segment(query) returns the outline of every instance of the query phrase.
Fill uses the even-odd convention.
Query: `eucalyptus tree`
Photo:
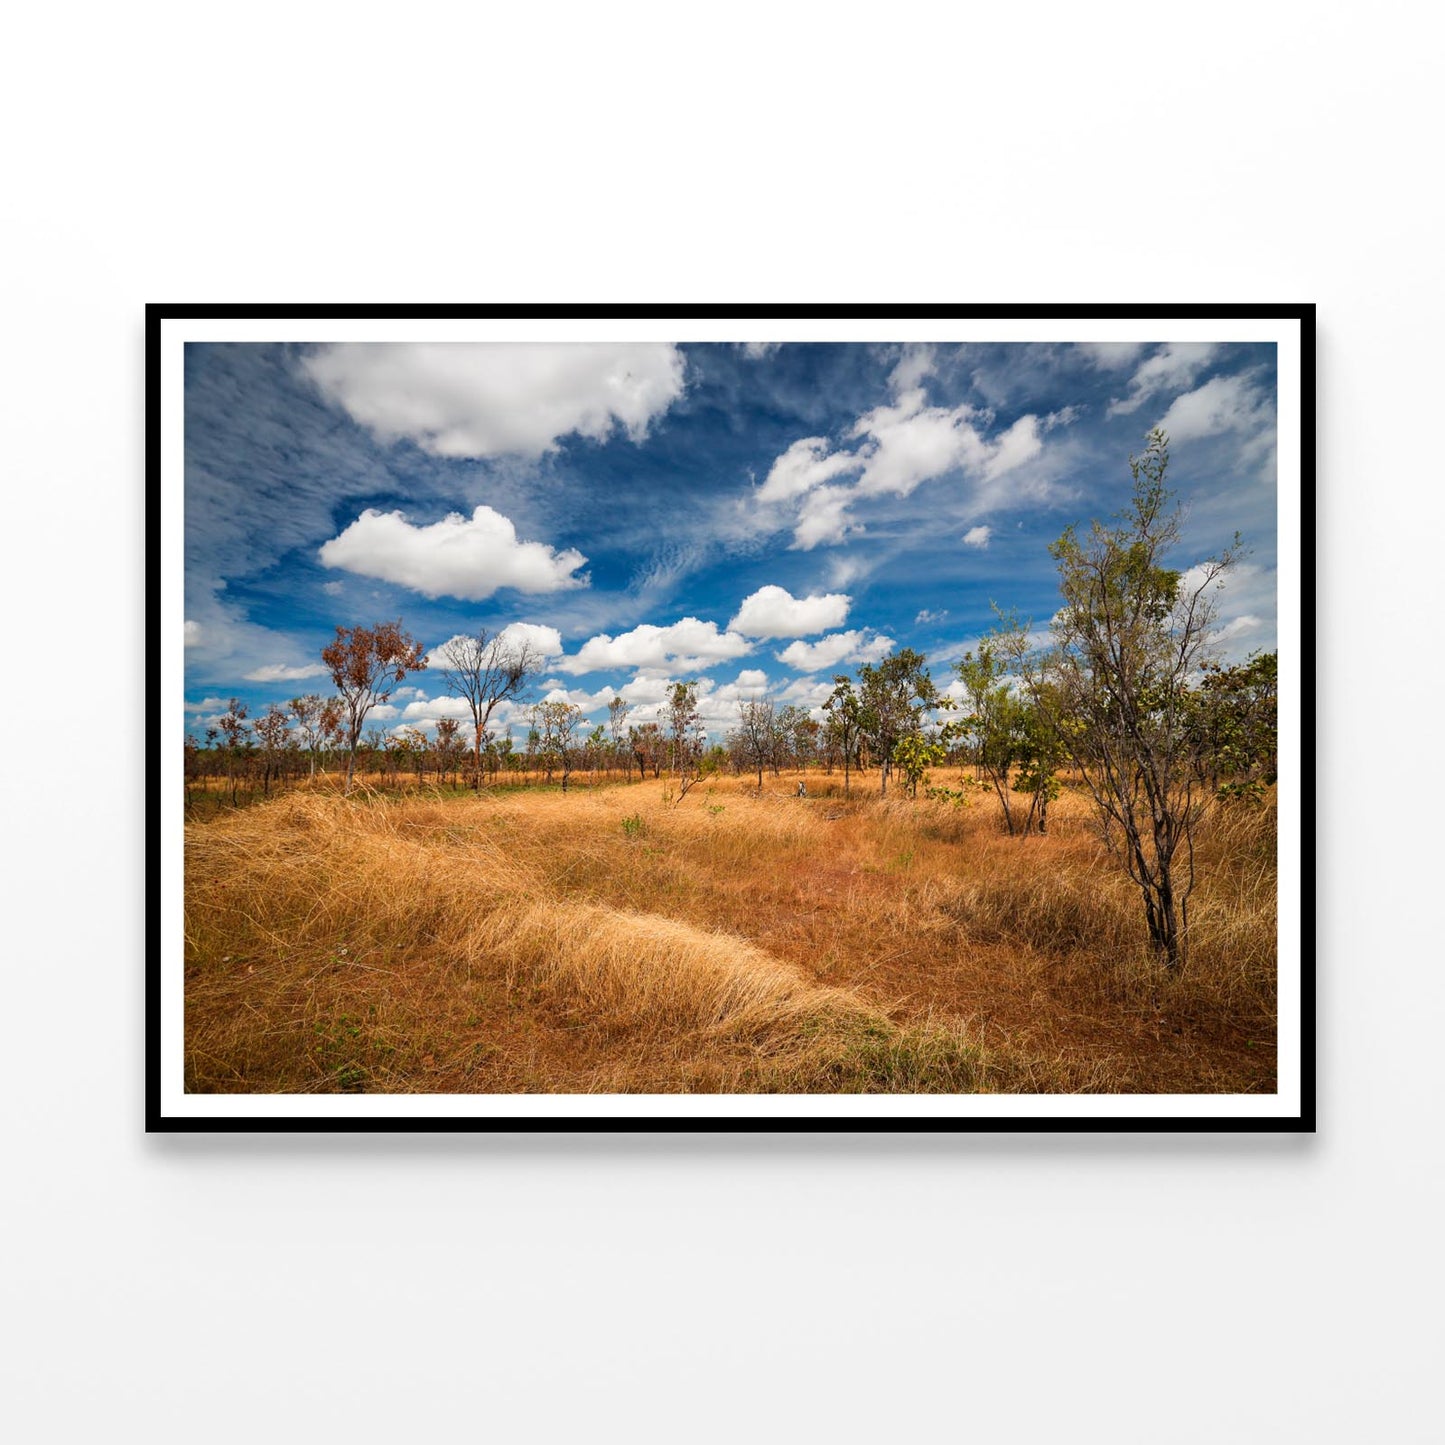
[[[854,688],[852,678],[846,674],[836,674],[834,678],[835,685],[833,691],[823,705],[830,715],[828,730],[835,737],[842,756],[845,778],[845,799],[850,795],[851,768],[867,721],[863,703]]]
[[[344,708],[349,749],[345,792],[351,791],[357,747],[367,715],[390,696],[392,689],[408,675],[426,669],[427,659],[423,647],[403,631],[400,620],[363,628],[336,627],[336,639],[320,652]]]
[[[608,702],[608,725],[613,753],[622,760],[625,770],[626,780],[630,782],[632,753],[628,743],[628,734],[626,728],[626,719],[630,711],[629,705],[621,696],[614,696]]]
[[[278,757],[285,745],[290,726],[287,709],[273,703],[268,706],[266,713],[255,722],[255,731],[261,745],[263,774],[263,794],[269,796],[269,784],[273,773],[279,774]]]
[[[536,752],[549,780],[554,769],[561,770],[562,792],[568,791],[569,777],[576,760],[578,728],[583,718],[582,708],[563,699],[556,699],[535,704],[529,713],[537,740]]]
[[[1207,660],[1215,614],[1211,591],[1240,555],[1240,541],[1184,573],[1165,564],[1180,542],[1180,514],[1167,489],[1168,437],[1158,427],[1149,434],[1143,455],[1129,458],[1133,488],[1130,506],[1110,527],[1096,521],[1082,539],[1071,526],[1050,549],[1058,567],[1063,604],[1051,623],[1055,645],[1042,656],[1016,644],[1025,685],[1086,782],[1111,847],[1121,846],[1126,869],[1141,893],[1151,943],[1165,967],[1178,967],[1187,956],[1188,903],[1195,881],[1193,834],[1209,797],[1193,766],[1191,685]]]
[[[859,671],[859,690],[863,734],[881,767],[880,795],[885,796],[895,748],[902,738],[922,731],[928,714],[944,701],[932,681],[923,655],[905,647],[874,664],[864,664]]]
[[[439,649],[436,659],[447,691],[467,702],[474,726],[473,745],[474,787],[479,787],[482,770],[482,753],[488,721],[498,705],[505,701],[522,701],[530,684],[542,669],[543,655],[533,643],[482,628],[474,635],[459,636]]]
[[[983,638],[976,654],[970,650],[954,665],[966,692],[970,711],[960,722],[963,730],[971,740],[976,771],[992,786],[1001,804],[1008,833],[1012,836],[1016,830],[1010,799],[1010,771],[1021,758],[1024,728],[1023,707],[1010,688],[1006,658],[995,638]]]
[[[236,698],[231,698],[227,712],[217,719],[217,725],[226,742],[226,764],[232,807],[237,805],[237,791],[235,766],[239,752],[250,732],[250,726],[245,720],[248,713],[248,705]]]
[[[324,717],[325,703],[318,693],[291,698],[287,705],[291,717],[295,723],[301,745],[310,758],[309,776],[314,778],[317,770],[317,753],[324,735],[325,722]]]
[[[742,769],[756,772],[758,793],[762,791],[764,766],[775,761],[779,743],[778,711],[775,702],[767,697],[740,701],[738,705],[738,725],[729,739],[730,749]]]
[[[673,683],[664,704],[664,715],[667,723],[670,766],[678,791],[676,802],[680,803],[692,786],[701,778],[705,741],[705,733],[698,704],[698,684],[694,681]]]
[[[457,765],[464,752],[464,745],[459,735],[459,721],[452,717],[443,717],[437,721],[434,748],[437,760],[439,776],[444,779],[446,774],[451,773],[455,785]]]

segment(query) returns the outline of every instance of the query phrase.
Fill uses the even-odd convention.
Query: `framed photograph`
[[[1312,822],[1313,306],[200,306],[147,308],[148,508],[153,560],[149,671],[155,709],[148,993],[148,1130],[1031,1130],[1307,1131],[1315,1129]]]

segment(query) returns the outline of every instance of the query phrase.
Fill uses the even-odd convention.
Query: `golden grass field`
[[[1148,954],[1140,898],[1092,827],[1086,798],[1070,790],[1051,808],[1048,837],[1008,838],[991,798],[967,806],[879,797],[871,774],[843,801],[841,777],[808,776],[810,798],[795,798],[796,776],[782,775],[756,794],[750,778],[702,784],[671,805],[666,781],[472,795],[299,789],[186,826],[185,1079],[190,1092],[1273,1092],[1275,1088],[1276,880],[1273,809],[1218,808],[1201,829],[1188,964],[1168,978]]]

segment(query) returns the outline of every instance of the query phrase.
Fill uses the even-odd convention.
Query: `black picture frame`
[[[146,1085],[145,1130],[158,1133],[427,1132],[550,1133],[604,1132],[885,1133],[1310,1133],[1316,1126],[1316,1017],[1314,854],[1315,486],[1315,306],[1311,304],[988,304],[882,305],[544,304],[154,304],[146,307],[147,693],[164,725],[151,728],[150,779],[147,790]],[[183,1112],[165,1086],[167,1053],[182,1043],[165,1017],[168,958],[166,920],[175,905],[162,880],[178,863],[165,843],[163,779],[174,761],[174,735],[161,682],[176,623],[162,575],[174,552],[178,521],[164,484],[166,430],[176,422],[174,379],[166,370],[165,349],[172,324],[487,321],[565,323],[658,320],[693,323],[857,321],[993,323],[1141,322],[1162,328],[1171,322],[1274,322],[1297,337],[1297,496],[1285,498],[1282,475],[1280,507],[1297,506],[1299,575],[1289,578],[1302,616],[1296,674],[1303,682],[1296,744],[1299,830],[1298,894],[1279,901],[1295,918],[1299,942],[1298,975],[1298,1078],[1289,1080],[1292,1107],[1249,1115],[1169,1111],[1082,1114],[1047,1108],[1025,1115],[855,1114],[822,1116],[805,1112],[759,1115],[726,1112],[730,1096],[697,1096],[697,1107],[684,1114],[460,1114],[437,1112],[391,1113],[377,1107],[380,1096],[359,1095],[345,1113],[270,1115],[258,1108],[206,1114]]]

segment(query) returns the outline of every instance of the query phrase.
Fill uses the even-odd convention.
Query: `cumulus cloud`
[[[1127,396],[1110,400],[1107,410],[1107,416],[1133,413],[1145,402],[1158,394],[1190,385],[1196,376],[1213,360],[1219,349],[1215,343],[1167,343],[1139,365],[1131,378]]]
[[[737,687],[747,689],[758,689],[765,688],[767,684],[767,676],[765,672],[759,669],[745,669],[740,671],[735,681]]]
[[[825,437],[808,437],[792,444],[774,463],[763,486],[754,494],[755,518],[763,525],[776,525],[785,505],[795,508],[793,548],[800,551],[840,542],[863,528],[849,509],[859,500],[883,496],[908,497],[921,483],[958,471],[985,489],[1038,457],[1043,449],[1042,433],[1071,422],[1078,413],[1070,407],[1042,419],[1032,413],[1020,417],[995,438],[984,436],[993,415],[964,403],[954,407],[929,406],[921,385],[898,390],[898,386],[928,374],[932,353],[917,349],[908,352],[894,369],[895,398],[863,414],[846,433],[854,448],[833,449]],[[857,480],[849,484],[837,480],[857,472]]]
[[[962,540],[967,545],[982,548],[987,546],[992,534],[992,529],[987,525],[976,525],[968,530],[963,536]]]
[[[761,503],[779,503],[801,496],[836,476],[859,469],[863,464],[861,458],[849,453],[831,453],[827,438],[809,437],[796,441],[775,461],[755,499]]]
[[[1167,432],[1172,443],[1228,431],[1253,432],[1274,422],[1273,407],[1268,397],[1246,374],[1214,377],[1197,389],[1176,398],[1157,424]]]
[[[801,672],[812,672],[832,668],[844,662],[858,663],[878,661],[893,649],[894,639],[884,636],[872,636],[865,630],[852,630],[824,637],[813,643],[797,641],[776,655],[779,660]]]
[[[845,487],[830,486],[819,488],[807,495],[798,513],[792,545],[794,549],[809,550],[822,543],[837,543],[865,529],[848,514],[848,506],[854,496],[852,490]]]
[[[278,664],[266,665],[244,674],[245,681],[260,682],[290,681],[325,675],[329,670],[323,665],[319,663],[293,666]]]
[[[471,601],[485,600],[505,586],[533,595],[586,586],[588,577],[574,575],[587,559],[575,549],[557,550],[544,543],[519,541],[512,521],[483,504],[468,518],[454,512],[433,525],[414,526],[401,511],[386,513],[369,509],[337,537],[323,544],[318,555],[323,565],[406,586],[432,598],[445,594]]]
[[[466,699],[447,695],[428,699],[422,698],[407,703],[401,715],[405,723],[412,724],[434,722],[443,718],[451,718],[461,721],[469,721],[473,718]]]
[[[784,587],[766,584],[743,600],[734,618],[728,624],[728,629],[753,638],[764,639],[801,637],[839,626],[846,620],[851,600],[848,595],[836,593],[810,595],[804,598],[796,598]]]
[[[651,423],[683,393],[685,361],[675,345],[658,343],[590,344],[347,343],[322,346],[305,356],[301,365],[323,394],[383,441],[409,440],[433,455],[452,458],[537,457],[554,449],[563,437],[574,435],[601,442],[619,425],[634,442],[644,438]]]
[[[905,498],[921,483],[967,464],[983,467],[991,455],[976,430],[969,424],[976,411],[967,403],[953,408],[927,407],[921,388],[903,393],[894,405],[880,406],[860,417],[849,435],[864,439],[865,466],[857,487],[860,494],[892,494]]]
[[[507,647],[514,648],[527,644],[535,654],[545,658],[561,657],[564,650],[560,633],[555,627],[524,622],[515,622],[504,627],[498,636]]]
[[[184,647],[191,647],[201,645],[204,639],[203,633],[200,623],[192,619],[187,619],[184,623]]]
[[[644,624],[616,636],[601,634],[588,640],[574,656],[563,657],[555,664],[560,671],[574,675],[609,669],[669,669],[689,671],[745,655],[752,650],[752,642],[732,631],[720,632],[715,622],[686,617],[666,627]]]

